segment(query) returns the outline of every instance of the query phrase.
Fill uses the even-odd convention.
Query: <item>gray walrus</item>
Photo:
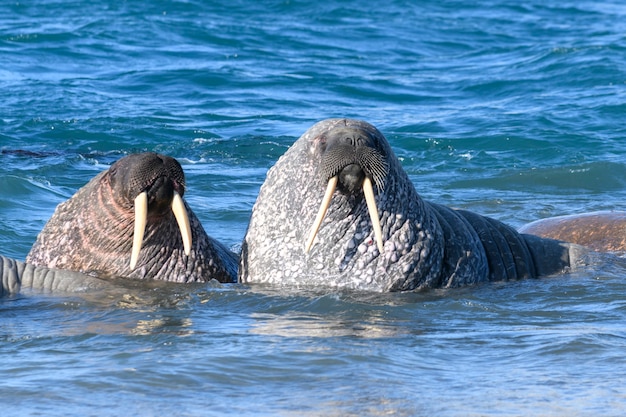
[[[110,287],[110,281],[87,275],[74,271],[50,269],[45,267],[39,267],[9,258],[0,255],[0,297],[10,295],[17,294],[22,289],[29,289],[46,292],[55,292],[82,293],[90,291],[99,291]]]
[[[518,230],[522,233],[526,233],[549,238],[557,239],[586,246],[597,251],[626,252],[626,212],[620,211],[599,211],[572,215],[552,217],[535,221],[524,226]]]
[[[373,126],[363,121],[344,119],[329,119],[316,124],[304,133],[268,172],[254,207],[242,247],[238,280],[244,283],[278,283],[290,286],[313,286],[380,291],[399,291],[441,287],[454,287],[492,280],[508,280],[561,273],[578,264],[588,251],[576,245],[517,233],[513,228],[493,219],[463,210],[456,210],[422,200],[382,134]]]
[[[233,282],[236,278],[237,256],[221,244],[207,235],[198,219],[182,198],[185,191],[185,177],[181,166],[174,158],[154,153],[131,154],[117,161],[107,170],[97,175],[68,200],[60,204],[37,238],[26,259],[26,263],[49,268],[82,272],[100,277],[118,277],[186,282],[202,282],[215,279],[221,282]]]

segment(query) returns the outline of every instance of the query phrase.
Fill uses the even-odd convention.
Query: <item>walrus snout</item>
[[[134,199],[135,214],[135,218],[133,238],[133,244],[131,254],[130,268],[132,271],[135,267],[142,247],[148,215],[148,195],[147,191],[143,191]],[[189,256],[191,250],[192,240],[191,227],[187,211],[181,196],[174,190],[171,204],[171,208],[180,230],[185,254]]]
[[[363,129],[355,127],[340,127],[331,130],[320,139],[323,144],[321,151],[321,173],[324,181],[328,181],[333,176],[340,175],[340,184],[347,190],[352,192],[361,188],[361,184],[365,177],[369,177],[379,189],[383,189],[388,170],[385,153],[377,147],[378,143],[371,133]]]
[[[153,213],[157,217],[171,209],[177,221],[181,234],[185,254],[190,255],[192,242],[190,221],[182,197],[185,187],[185,177],[181,166],[176,159],[167,156],[148,152],[150,153],[133,154],[119,160],[108,170],[112,188],[122,188],[120,194],[131,201],[134,208],[135,217],[130,266],[131,270],[135,268],[142,246],[149,213]]]
[[[175,158],[150,152],[131,154],[115,162],[108,171],[108,176],[111,186],[115,189],[118,203],[122,205],[128,205],[125,199],[131,202],[140,192],[154,190],[150,193],[158,191],[160,187],[165,186],[171,187],[182,196],[185,190],[185,177],[181,166]]]
[[[331,202],[333,194],[338,187],[342,191],[354,194],[362,190],[364,195],[379,251],[383,251],[382,231],[375,197],[373,184],[375,184],[379,191],[383,189],[388,170],[388,166],[384,153],[376,147],[377,142],[375,137],[365,130],[357,127],[342,127],[332,129],[320,138],[321,148],[321,171],[322,179],[327,182],[327,188],[321,205],[305,246],[305,252],[309,251],[311,247]]]

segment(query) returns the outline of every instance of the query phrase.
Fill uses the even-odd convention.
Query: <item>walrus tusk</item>
[[[180,195],[176,192],[174,192],[174,195],[171,208],[176,219],[181,233],[184,249],[185,254],[189,256],[191,249],[192,241],[192,237],[190,224],[186,208],[182,199]]]
[[[130,265],[130,269],[134,271],[142,245],[146,225],[148,209],[148,199],[147,192],[144,191],[137,196],[134,201],[135,209],[135,218],[133,242]]]
[[[311,229],[305,248],[305,253],[309,251],[320,227],[329,206],[334,192],[336,188],[338,180],[338,176],[334,176],[329,180],[325,194],[323,200],[312,228]]]
[[[383,246],[382,233],[378,211],[374,195],[373,186],[370,177],[365,177],[363,184],[363,190],[369,213],[374,231],[376,242],[380,253],[383,253]],[[305,248],[305,252],[309,251],[311,247],[323,220],[329,206],[339,178],[335,176],[329,180],[323,200],[312,228],[311,229]]]
[[[144,191],[137,196],[134,201],[135,207],[135,220],[133,242],[131,256],[130,269],[133,270],[136,266],[137,262],[142,246],[147,219],[148,205],[148,201],[147,192]],[[176,219],[180,230],[184,248],[184,251],[187,256],[191,253],[192,237],[190,224],[187,212],[185,208],[184,203],[180,195],[175,191],[171,207]]]
[[[370,178],[366,176],[363,183],[363,190],[375,235],[377,246],[381,254],[383,250],[382,231],[381,230],[380,220],[376,203],[374,196],[373,186]]]

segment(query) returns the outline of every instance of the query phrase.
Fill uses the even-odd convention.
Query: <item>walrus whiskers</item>
[[[383,248],[382,231],[376,203],[374,196],[374,192],[372,182],[370,178],[366,176],[363,182],[363,190],[373,228],[378,249],[382,254]],[[334,176],[329,180],[325,194],[314,223],[310,231],[308,239],[304,251],[308,253],[318,232],[329,206],[338,181],[338,176]]]
[[[192,241],[190,224],[186,209],[183,201],[180,195],[176,191],[174,193],[172,204],[172,210],[175,217],[177,221],[181,234],[184,248],[185,255],[189,256],[191,249]]]
[[[134,227],[133,244],[131,254],[130,269],[133,270],[136,265],[142,245],[147,220],[148,206],[148,196],[146,191],[139,194],[134,200],[135,212],[135,220]]]
[[[320,227],[329,206],[334,192],[336,188],[338,181],[338,176],[336,175],[331,177],[328,183],[326,191],[323,200],[321,204],[314,223],[309,234],[309,237],[306,243],[305,250],[308,253],[310,249]]]
[[[144,191],[135,198],[135,220],[133,242],[131,256],[130,269],[133,270],[136,266],[139,255],[141,250],[147,221],[148,205],[148,201],[147,192]],[[192,242],[190,221],[182,199],[179,193],[174,192],[173,200],[171,205],[172,211],[177,221],[180,230],[184,248],[185,255],[189,256],[191,249]]]

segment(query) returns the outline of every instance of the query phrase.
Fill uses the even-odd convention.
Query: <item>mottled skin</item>
[[[597,251],[626,252],[626,212],[614,211],[601,211],[581,214],[555,217],[538,220],[520,228],[520,232],[550,238],[557,239],[586,246]]]
[[[184,192],[184,174],[176,159],[153,153],[128,155],[114,163],[107,171],[100,173],[68,200],[60,204],[37,238],[26,259],[27,263],[37,266],[82,272],[100,277],[118,277],[186,282],[202,282],[215,279],[221,282],[233,282],[236,278],[237,256],[220,243],[208,236],[192,210],[185,204],[190,223],[193,242],[189,256],[184,253],[180,230],[170,207],[174,190],[182,196]],[[148,195],[148,214],[143,245],[135,268],[131,270],[130,261],[134,223],[134,198],[144,190]]]
[[[309,286],[381,291],[399,291],[443,287],[456,287],[485,281],[517,279],[560,273],[575,265],[582,248],[558,241],[519,234],[512,228],[498,221],[463,210],[455,210],[421,199],[383,135],[372,125],[358,120],[330,119],[318,123],[305,132],[269,171],[253,209],[250,223],[244,240],[240,259],[239,280],[244,283],[271,283],[289,286]],[[357,151],[358,155],[369,153],[380,155],[385,161],[385,176],[371,172],[382,229],[383,251],[379,253],[372,230],[372,224],[362,192],[353,186],[370,171],[354,163],[340,171],[338,187],[315,240],[308,254],[303,248],[330,176],[323,167],[329,164],[324,155],[337,145],[355,144],[372,148],[367,152]]]

